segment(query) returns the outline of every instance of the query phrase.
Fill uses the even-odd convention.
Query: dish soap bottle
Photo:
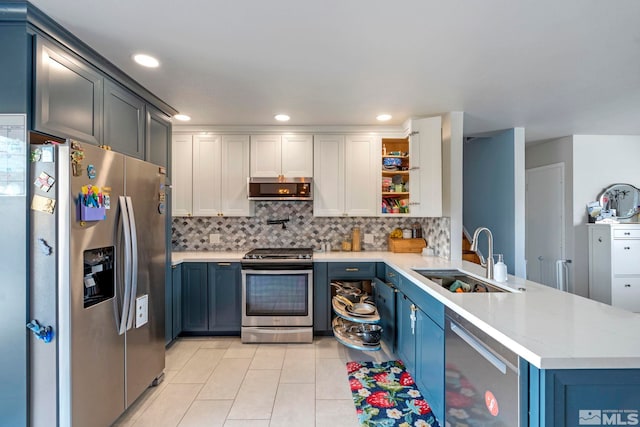
[[[505,263],[503,261],[503,254],[497,254],[498,258],[498,262],[495,264],[494,269],[494,280],[498,282],[506,282],[507,280],[507,267]]]

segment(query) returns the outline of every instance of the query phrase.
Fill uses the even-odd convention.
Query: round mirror
[[[629,184],[614,184],[606,188],[605,188],[598,198],[603,211],[615,209],[616,211],[616,217],[622,219],[629,218],[640,212],[640,190],[634,186]]]

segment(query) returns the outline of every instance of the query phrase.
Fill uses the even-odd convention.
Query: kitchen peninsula
[[[417,254],[399,254],[387,252],[332,252],[314,254],[314,264],[353,263],[371,263],[398,274],[411,295],[423,295],[434,301],[443,313],[445,308],[456,313],[520,357],[520,408],[521,426],[577,425],[580,410],[621,410],[614,418],[622,423],[628,414],[631,423],[639,412],[640,392],[640,315],[511,276],[506,284],[513,292],[475,294],[451,293],[418,273],[413,269],[459,269],[480,277],[484,275],[483,268],[468,262],[455,262],[436,257],[423,257]],[[240,252],[173,252],[173,265],[194,262],[202,263],[239,262],[242,256]],[[435,306],[419,307],[427,312]]]

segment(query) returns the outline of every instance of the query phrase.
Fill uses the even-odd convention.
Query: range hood
[[[288,200],[292,201],[297,200],[312,200],[312,178],[308,177],[289,178],[282,176],[276,177],[251,177],[248,181],[248,190],[247,192],[249,200],[275,200],[284,201]]]

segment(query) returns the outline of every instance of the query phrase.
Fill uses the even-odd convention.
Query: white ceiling
[[[35,5],[173,107],[193,118],[191,125],[273,125],[276,112],[287,112],[292,118],[289,125],[374,125],[377,113],[387,112],[393,115],[392,124],[401,124],[406,118],[450,111],[465,111],[465,135],[524,126],[528,142],[572,134],[640,134],[640,0],[562,0],[446,0],[315,0],[110,0],[79,2],[75,0],[31,0]],[[143,69],[133,63],[130,56],[138,51],[153,54],[162,62],[159,69]]]

